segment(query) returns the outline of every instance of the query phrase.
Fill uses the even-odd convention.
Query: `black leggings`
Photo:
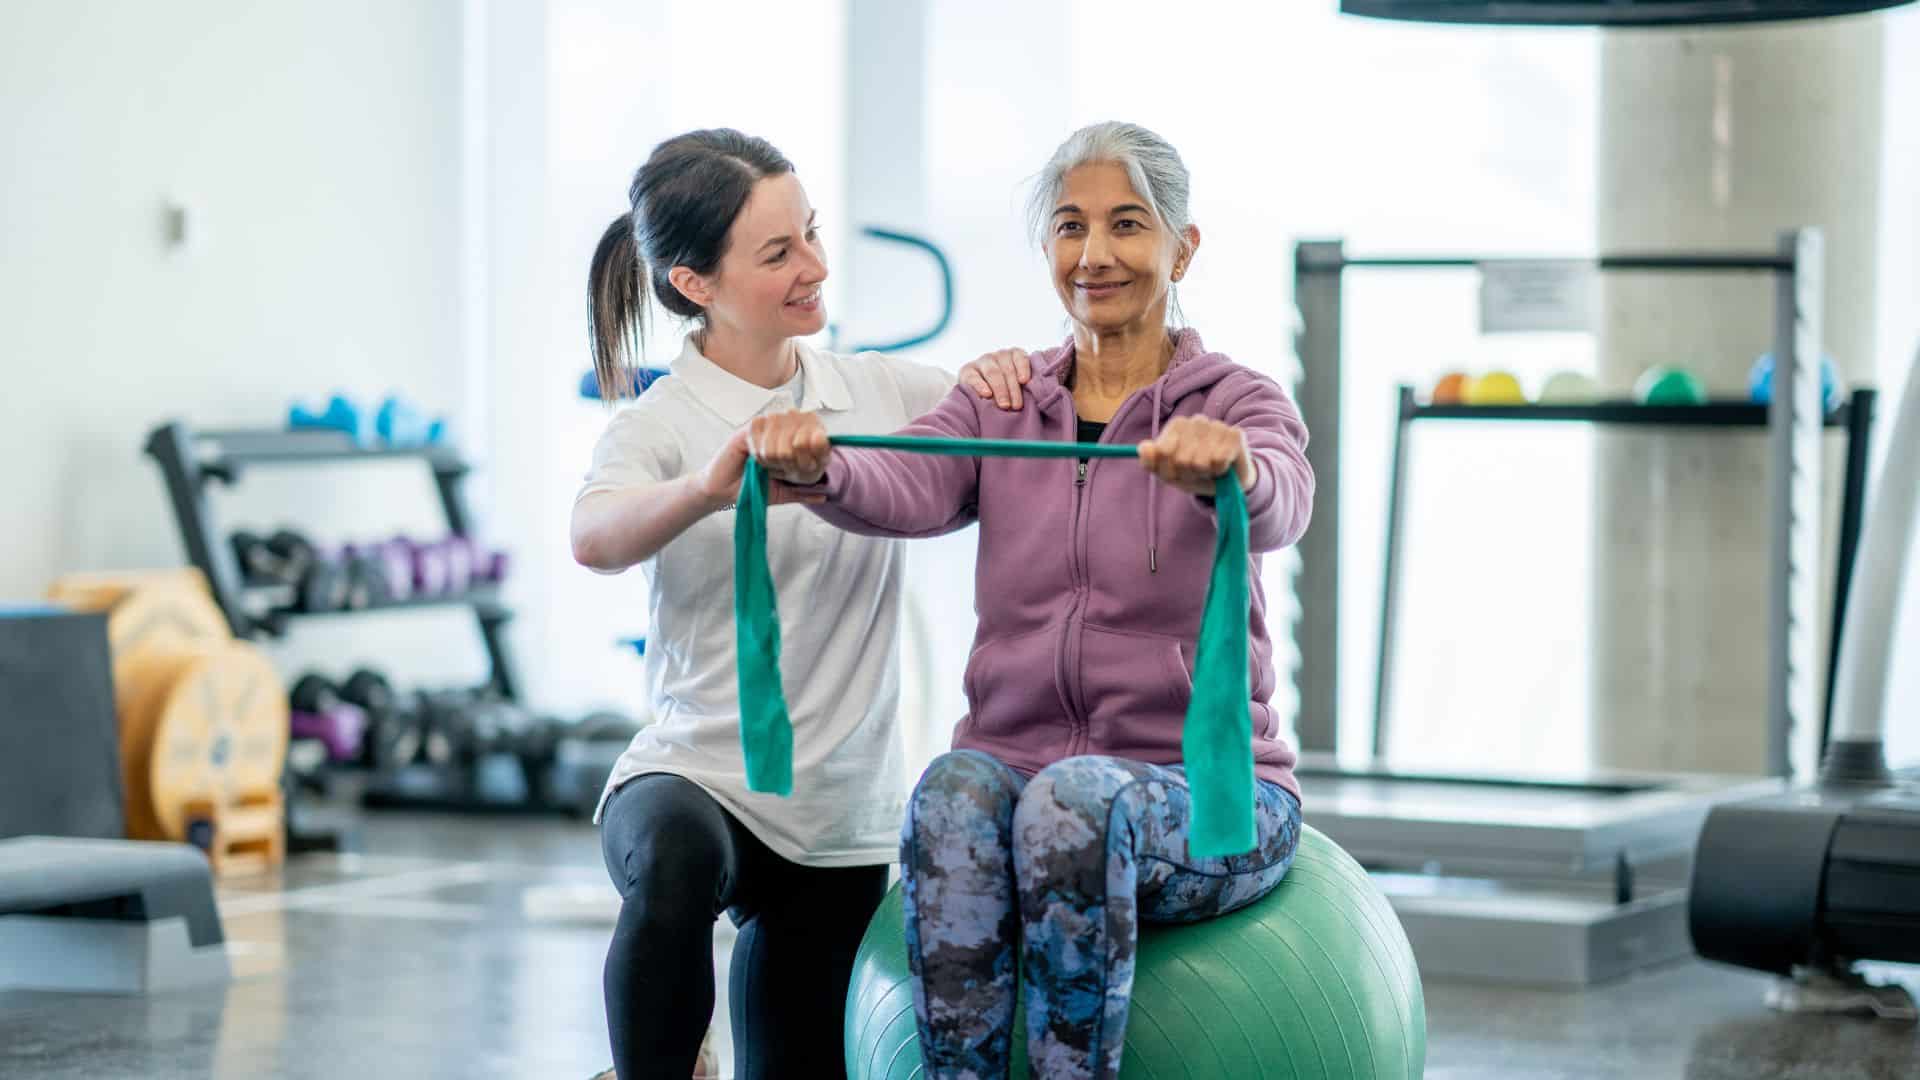
[[[737,1080],[843,1077],[842,1021],[848,983],[857,947],[887,885],[887,866],[822,869],[792,863],[775,854],[695,783],[673,775],[649,774],[626,783],[609,802],[602,819],[603,856],[624,901],[605,965],[604,988],[614,1064],[620,1080],[684,1080],[691,1075],[715,1003],[711,925],[726,910],[741,930],[730,961],[731,1013]]]

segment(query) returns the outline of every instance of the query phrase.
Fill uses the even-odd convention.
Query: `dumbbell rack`
[[[177,420],[153,429],[144,449],[159,464],[188,558],[204,575],[237,638],[284,637],[298,619],[332,619],[374,612],[435,607],[467,607],[473,612],[489,658],[489,674],[484,688],[509,701],[518,701],[521,684],[503,631],[512,614],[491,585],[452,595],[412,598],[335,611],[309,612],[267,600],[263,588],[249,584],[218,523],[208,488],[214,481],[231,488],[251,468],[307,466],[351,466],[373,462],[420,461],[430,467],[446,524],[453,534],[470,534],[470,518],[461,485],[471,468],[454,448],[444,445],[413,447],[362,447],[343,432],[260,429],[196,430]],[[364,801],[369,805],[499,809],[475,795],[473,778],[452,767],[408,766],[389,776],[376,776]],[[290,837],[289,850],[336,847],[335,840]]]
[[[457,595],[408,599],[339,611],[311,612],[249,602],[258,591],[249,587],[229,546],[221,541],[207,487],[213,480],[232,487],[247,468],[310,465],[344,465],[401,460],[421,460],[430,466],[449,531],[468,535],[470,519],[460,484],[471,468],[454,449],[443,445],[408,448],[366,448],[355,445],[345,433],[329,431],[236,430],[195,431],[177,420],[154,429],[145,447],[161,466],[181,535],[191,561],[205,573],[217,602],[239,638],[284,637],[293,619],[332,618],[374,611],[427,607],[462,606],[473,609],[491,663],[488,685],[507,700],[517,699],[519,683],[503,632],[512,615],[492,588],[477,588]]]

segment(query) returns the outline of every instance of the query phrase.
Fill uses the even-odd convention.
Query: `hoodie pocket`
[[[1166,659],[1169,683],[1174,695],[1174,705],[1183,717],[1190,703],[1193,691],[1192,647],[1176,642],[1163,654]]]
[[[1169,749],[1177,755],[1183,718],[1192,693],[1192,678],[1181,642],[1170,637],[1105,629],[1089,625],[1084,628],[1080,676],[1091,732],[1103,752],[1152,754],[1146,760],[1164,760]]]
[[[1002,736],[1013,734],[1037,724],[1060,724],[1064,719],[1057,676],[1059,628],[1051,626],[991,640],[977,647],[970,655],[964,681],[974,731],[981,735]]]

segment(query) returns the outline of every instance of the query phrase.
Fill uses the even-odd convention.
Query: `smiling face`
[[[1164,326],[1172,283],[1182,277],[1199,235],[1190,225],[1185,238],[1172,232],[1133,188],[1124,166],[1098,161],[1067,171],[1047,226],[1047,246],[1055,289],[1071,319],[1096,335]]]
[[[788,172],[758,180],[729,230],[726,251],[713,275],[693,275],[681,289],[705,308],[710,325],[749,340],[775,340],[814,334],[825,328],[827,316],[820,287],[829,274],[825,254],[816,226],[816,216],[798,179]]]

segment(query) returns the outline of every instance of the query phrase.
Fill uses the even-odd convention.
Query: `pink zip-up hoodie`
[[[1029,774],[1070,755],[1099,754],[1177,765],[1216,533],[1212,502],[1165,486],[1131,459],[965,458],[834,448],[821,486],[827,501],[810,509],[841,528],[871,536],[934,536],[980,522],[976,585],[977,632],[964,677],[969,710],[955,731],[953,747],[981,750]],[[1156,436],[1167,419],[1200,414],[1235,425],[1246,434],[1257,476],[1246,493],[1250,523],[1250,680],[1256,774],[1298,795],[1294,752],[1278,735],[1281,720],[1269,704],[1276,683],[1260,578],[1261,555],[1297,542],[1310,518],[1315,480],[1304,454],[1308,433],[1294,404],[1275,382],[1206,349],[1190,328],[1175,335],[1175,354],[1165,374],[1122,403],[1101,437],[1104,443],[1136,443]],[[1076,351],[1071,342],[1035,355],[1022,409],[1005,412],[962,385],[900,434],[943,437],[1075,441],[1078,426],[1069,384]]]

